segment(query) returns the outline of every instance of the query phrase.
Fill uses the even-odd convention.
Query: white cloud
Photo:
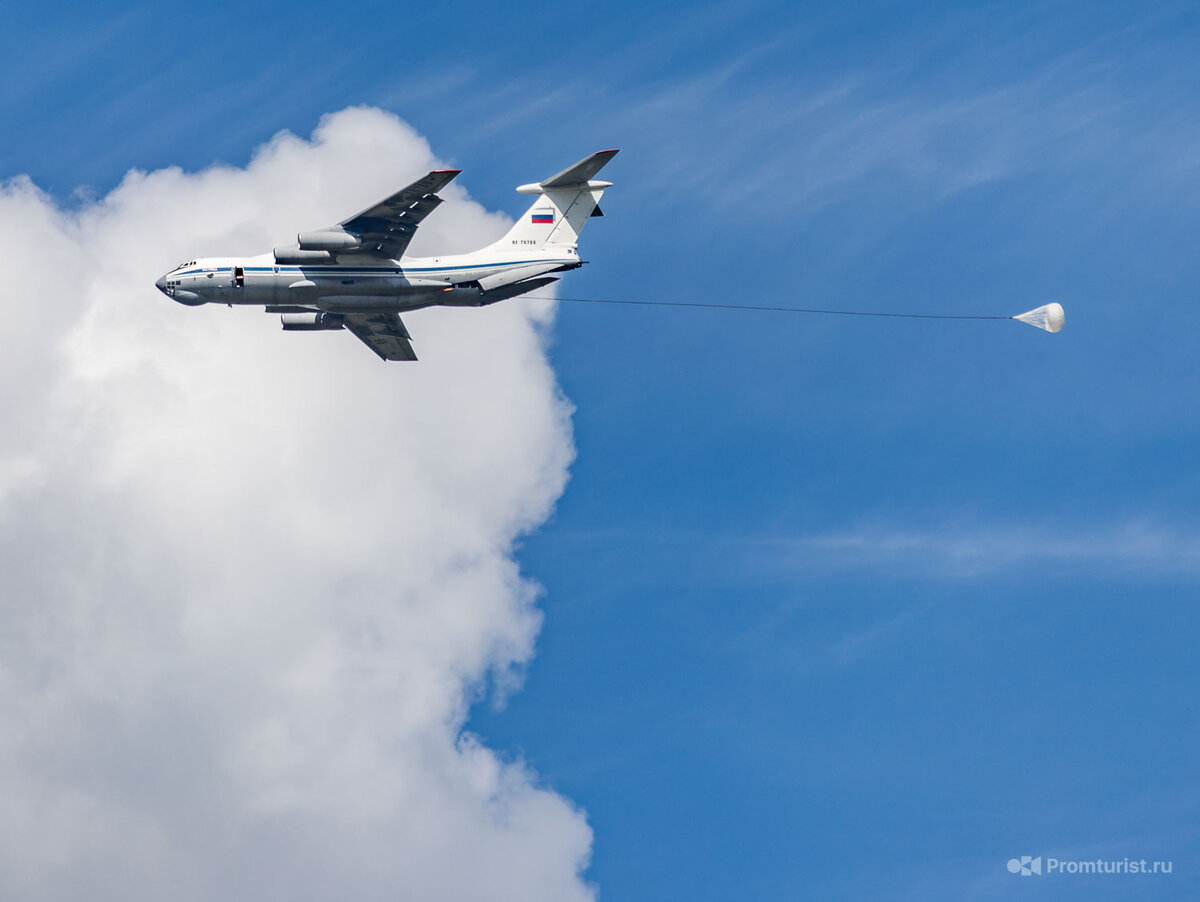
[[[520,575],[511,553],[515,538],[544,520],[563,488],[572,454],[569,411],[545,359],[541,336],[552,306],[523,300],[480,310],[426,310],[406,317],[422,362],[385,365],[347,333],[286,334],[262,312],[173,305],[152,287],[159,274],[196,255],[266,251],[298,231],[341,219],[439,164],[426,143],[404,123],[375,109],[350,109],[325,118],[309,142],[284,133],[259,150],[247,168],[132,173],[107,197],[68,214],[21,178],[0,188],[0,241],[7,250],[6,321],[0,335],[0,799],[0,898],[586,899],[591,833],[582,814],[518,764],[506,763],[461,730],[469,705],[491,674],[505,679],[530,659],[540,622],[535,587]],[[455,189],[422,228],[418,247],[464,247],[493,240],[506,225]]]

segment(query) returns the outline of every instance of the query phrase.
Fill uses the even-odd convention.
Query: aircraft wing
[[[411,343],[411,337],[398,314],[390,312],[345,315],[345,327],[368,346],[383,360],[406,361],[416,361],[417,357]]]
[[[340,223],[340,227],[359,236],[362,241],[360,252],[375,254],[398,260],[407,247],[421,221],[443,202],[436,194],[454,179],[461,170],[436,170],[375,205]]]

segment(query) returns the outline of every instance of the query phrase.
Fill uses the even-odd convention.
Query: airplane
[[[597,202],[611,182],[593,179],[618,151],[614,149],[597,152],[545,180],[519,186],[517,192],[537,196],[531,206],[501,240],[471,253],[411,258],[404,254],[419,224],[444,201],[436,195],[462,170],[438,169],[360,213],[325,229],[299,233],[295,247],[277,247],[271,254],[242,258],[201,258],[182,264],[156,280],[156,288],[180,304],[263,305],[267,313],[280,314],[284,331],[350,331],[385,361],[418,360],[400,313],[433,306],[482,306],[519,296],[559,280],[555,274],[580,267],[577,238],[590,217],[603,215]]]

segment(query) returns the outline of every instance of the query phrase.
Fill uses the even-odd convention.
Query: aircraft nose
[[[167,277],[165,274],[155,282],[155,286],[161,293],[167,294]]]

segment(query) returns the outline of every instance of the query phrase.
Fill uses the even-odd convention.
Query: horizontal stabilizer
[[[615,149],[610,149],[595,153],[540,183],[543,189],[571,187],[584,185],[598,173],[619,151]]]

